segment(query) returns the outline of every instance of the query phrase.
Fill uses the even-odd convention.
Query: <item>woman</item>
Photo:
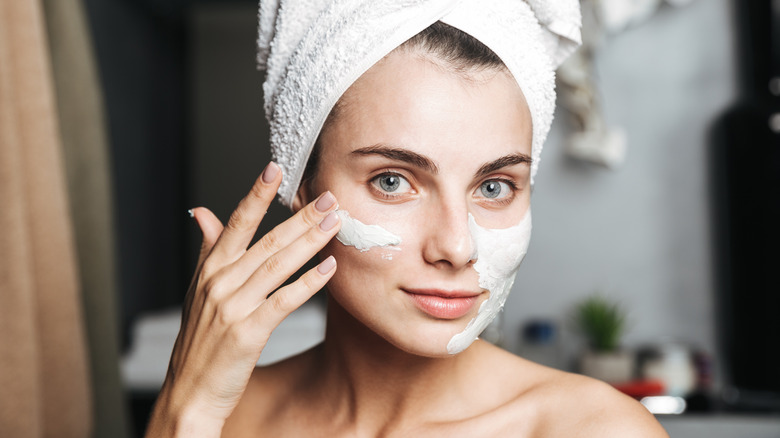
[[[538,56],[545,48],[531,37],[512,55],[500,56],[462,28],[480,34],[478,14],[504,32],[498,18],[517,13],[510,25],[537,18],[538,10],[518,1],[491,4],[475,2],[416,2],[424,9],[374,1],[361,23],[329,17],[361,10],[328,4],[304,25],[316,30],[296,38],[297,56],[283,49],[286,12],[297,18],[306,15],[293,4],[264,6],[275,13],[276,45],[271,48],[265,92],[277,162],[269,164],[224,227],[205,207],[192,210],[203,233],[203,246],[168,373],[149,426],[148,436],[545,436],[654,437],[667,435],[642,406],[600,382],[537,365],[475,338],[501,308],[529,242],[531,181],[551,117],[550,76],[538,74],[551,64]],[[254,368],[268,337],[281,320],[324,286],[329,291],[326,340],[313,349],[268,367]],[[329,38],[341,32],[328,23],[345,23],[342,36],[349,39],[349,25],[366,31],[386,24],[390,36],[364,46],[391,45],[389,53],[350,46],[347,55],[322,55],[305,40],[318,30]],[[276,193],[297,213],[249,247],[256,229]],[[404,33],[397,30],[430,10],[440,10],[438,20],[390,45]],[[370,61],[367,68],[328,69],[295,67],[348,59],[353,55]],[[321,260],[318,266],[285,287],[280,285],[314,255]],[[307,74],[324,83],[346,83],[346,91],[301,81]],[[336,94],[337,102],[313,98],[319,86],[323,95]],[[324,46],[344,50],[343,43]]]

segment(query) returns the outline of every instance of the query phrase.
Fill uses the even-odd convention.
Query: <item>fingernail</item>
[[[320,228],[324,231],[328,231],[332,229],[339,221],[338,217],[335,212],[331,212],[330,214],[326,216],[320,224]]]
[[[280,169],[278,165],[272,161],[268,164],[263,172],[262,177],[262,181],[267,184],[273,182],[279,172]]]
[[[192,218],[194,218],[194,213],[193,209],[189,209],[188,212],[189,216]]]
[[[333,206],[336,200],[334,195],[328,191],[320,197],[315,204],[315,207],[318,211],[323,212],[327,211],[331,207]]]
[[[318,265],[317,270],[321,275],[325,275],[334,269],[336,265],[336,261],[333,256],[329,256],[329,257]]]

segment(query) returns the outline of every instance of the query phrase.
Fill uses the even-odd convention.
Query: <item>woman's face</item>
[[[345,93],[338,115],[322,133],[319,167],[311,183],[312,194],[328,190],[336,195],[341,209],[365,224],[376,224],[403,239],[396,249],[376,247],[363,252],[334,240],[323,250],[322,256],[333,254],[338,262],[338,270],[327,286],[331,297],[353,317],[397,347],[414,354],[429,356],[447,355],[447,343],[474,318],[481,303],[489,297],[489,292],[480,288],[472,257],[476,248],[468,227],[468,214],[483,228],[504,229],[519,223],[530,206],[531,117],[521,90],[508,72],[493,70],[456,73],[442,60],[407,50],[397,50],[369,70]]]

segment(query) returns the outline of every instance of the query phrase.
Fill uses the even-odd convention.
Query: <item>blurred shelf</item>
[[[715,413],[709,414],[659,415],[658,419],[671,437],[678,438],[780,438],[780,414],[764,415],[734,414],[722,414]]]

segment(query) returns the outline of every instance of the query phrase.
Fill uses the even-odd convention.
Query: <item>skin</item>
[[[532,121],[522,93],[508,72],[494,70],[453,73],[445,62],[413,50],[396,50],[364,74],[343,96],[340,114],[322,132],[319,170],[296,196],[296,216],[246,250],[281,177],[264,184],[261,178],[224,228],[205,208],[194,211],[205,237],[202,255],[168,375],[146,436],[229,436],[381,436],[666,437],[664,430],[641,405],[601,382],[534,364],[480,340],[454,357],[446,353],[446,343],[472,319],[489,292],[480,289],[471,257],[473,250],[466,219],[470,212],[483,228],[505,228],[517,224],[530,206],[529,163]],[[329,295],[326,341],[313,349],[269,367],[253,368],[273,327],[326,282]],[[331,239],[339,226],[324,232],[317,225],[336,205],[318,212],[312,195],[326,191],[319,199],[334,195],[342,208],[364,223],[379,225],[402,237],[401,249],[390,261],[381,256],[390,250],[375,248],[364,253]],[[472,292],[477,298],[467,315],[452,319],[435,318],[417,308],[407,291],[426,288]],[[267,295],[308,258],[317,254],[325,262],[334,256],[339,265],[323,274],[312,272],[266,299]],[[383,190],[380,182],[389,174],[402,179],[396,191]],[[482,189],[492,182],[501,186],[499,198],[489,198]]]

